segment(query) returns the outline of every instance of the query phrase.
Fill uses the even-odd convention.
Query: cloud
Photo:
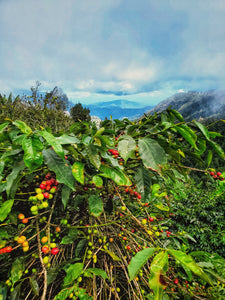
[[[155,92],[156,101],[167,95],[182,89],[187,90],[221,88],[225,79],[225,36],[224,32],[225,22],[224,14],[225,10],[225,0],[195,0],[183,1],[177,0],[157,1],[151,0],[135,1],[111,0],[107,1],[95,0],[76,1],[72,0],[40,0],[0,1],[1,16],[0,21],[0,92],[12,91],[17,88],[29,89],[38,80],[42,82],[41,89],[52,90],[56,85],[62,88],[67,95],[87,101],[91,101],[91,97],[104,99],[114,97],[122,97],[147,102],[147,96],[152,101],[151,93]]]

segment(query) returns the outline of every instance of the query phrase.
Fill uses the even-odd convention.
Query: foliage
[[[211,260],[208,252],[190,253],[187,242],[194,239],[187,233],[175,233],[172,226],[174,189],[170,193],[171,183],[188,182],[191,170],[182,164],[185,158],[190,156],[203,164],[202,154],[210,150],[213,155],[225,156],[222,150],[207,133],[206,128],[194,123],[185,124],[180,114],[170,109],[162,113],[146,117],[138,122],[111,120],[105,120],[100,128],[89,122],[76,122],[59,135],[38,126],[36,128],[19,120],[5,120],[0,125],[0,174],[1,178],[0,243],[0,256],[1,272],[0,295],[2,299],[186,299],[218,299],[224,295],[224,267],[218,268],[219,261],[223,266],[224,258],[216,256]],[[207,163],[204,172],[209,172]],[[205,142],[206,148],[200,147]]]
[[[62,93],[62,91],[56,87],[54,88],[52,92],[48,93],[45,95],[40,94],[38,91],[39,84],[35,87],[31,88],[32,92],[32,96],[24,96],[22,97],[18,96],[14,98],[11,93],[7,98],[4,94],[3,97],[0,93],[0,121],[3,122],[6,118],[13,121],[19,120],[23,121],[34,130],[36,129],[47,128],[54,133],[62,131],[67,129],[71,126],[72,122],[71,118],[65,114],[65,111],[68,107],[68,99],[66,95]]]
[[[88,123],[91,119],[90,115],[88,114],[90,114],[90,110],[88,108],[84,107],[83,107],[81,103],[77,103],[76,105],[71,108],[70,113],[72,118],[74,122],[83,121],[87,121]]]
[[[182,232],[184,231],[193,236],[196,242],[190,240],[189,249],[193,251],[212,251],[224,257],[225,257],[224,247],[225,243],[225,227],[224,212],[225,208],[224,181],[215,180],[208,177],[208,181],[196,186],[194,182],[187,184],[183,182],[177,182],[170,187],[170,190],[173,196],[173,214],[171,226],[175,231]]]

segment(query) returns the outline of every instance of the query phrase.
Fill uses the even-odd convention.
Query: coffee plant
[[[162,113],[144,117],[141,121],[133,122],[127,119],[121,120],[105,120],[99,129],[92,122],[79,122],[72,124],[68,131],[53,134],[49,128],[33,129],[21,120],[4,120],[0,125],[0,174],[1,178],[0,219],[0,295],[1,299],[61,299],[224,299],[224,257],[203,251],[193,251],[189,243],[196,239],[186,231],[175,227],[173,221],[177,213],[174,204],[177,183],[181,183],[186,190],[192,171],[211,178],[210,164],[214,154],[224,159],[225,155],[221,147],[213,141],[214,134],[201,124],[195,121],[186,124],[179,112],[169,109]],[[189,157],[197,163],[195,168],[182,164]],[[222,174],[216,174],[223,188]],[[207,156],[207,160],[201,158],[203,154]]]

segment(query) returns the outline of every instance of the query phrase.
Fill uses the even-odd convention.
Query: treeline
[[[0,122],[2,122],[6,119],[15,120],[21,120],[25,122],[33,129],[49,128],[54,133],[60,132],[60,131],[68,129],[74,122],[81,121],[90,121],[91,118],[89,114],[90,110],[87,108],[83,108],[83,106],[79,103],[71,107],[71,103],[69,101],[67,96],[60,88],[56,87],[50,92],[44,94],[39,92],[40,83],[36,81],[36,86],[31,88],[31,96],[26,95],[13,97],[12,92],[8,97],[0,94]]]

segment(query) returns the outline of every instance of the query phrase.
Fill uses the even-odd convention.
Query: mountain
[[[186,121],[190,121],[194,119],[199,120],[205,120],[210,119],[214,120],[221,119],[225,118],[225,90],[218,91],[214,90],[213,91],[201,92],[190,91],[188,92],[178,93],[167,99],[161,102],[149,111],[149,115],[155,112],[161,112],[169,107],[178,111],[181,113]]]
[[[154,107],[152,106],[144,106],[139,103],[131,101],[125,100],[112,100],[114,101],[103,102],[99,102],[92,104],[87,105],[86,107],[90,109],[90,115],[93,115],[98,117],[103,120],[107,117],[109,119],[111,115],[113,119],[121,119],[126,117],[130,119],[135,119],[139,117]]]

